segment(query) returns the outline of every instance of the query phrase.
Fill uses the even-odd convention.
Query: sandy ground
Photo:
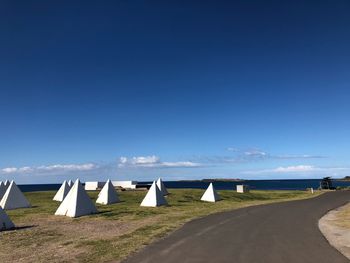
[[[47,262],[48,259],[51,262],[77,262],[79,255],[88,253],[87,248],[83,246],[77,247],[76,245],[77,241],[86,241],[100,239],[111,239],[132,232],[136,229],[151,223],[157,219],[157,216],[140,221],[130,222],[119,222],[115,220],[105,220],[98,218],[84,218],[80,220],[68,219],[65,217],[47,216],[49,217],[36,218],[34,224],[29,226],[22,224],[17,224],[18,230],[14,231],[6,231],[1,233],[1,237],[2,250],[10,253],[6,253],[0,252],[0,262]],[[11,248],[16,247],[16,241],[22,244],[18,246],[15,253],[11,253]]]
[[[350,227],[343,223],[350,220],[350,218],[346,218],[345,214],[348,214],[345,212],[350,211],[350,203],[329,212],[319,220],[319,227],[321,231],[328,241],[334,247],[350,260]]]

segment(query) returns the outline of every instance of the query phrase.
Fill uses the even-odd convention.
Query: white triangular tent
[[[8,210],[20,208],[28,208],[32,206],[30,204],[24,195],[15,183],[14,181],[11,181],[10,185],[7,189],[0,203],[0,205],[3,209]]]
[[[160,177],[157,181],[157,185],[159,189],[162,193],[164,196],[169,194],[167,190],[167,189],[163,183],[162,179]]]
[[[8,230],[11,229],[15,228],[15,226],[14,224],[3,209],[0,206],[0,231]]]
[[[67,183],[70,188],[74,185],[73,184],[72,180],[69,180],[68,183]]]
[[[0,202],[5,193],[7,189],[6,188],[6,187],[3,182],[0,182]]]
[[[96,202],[97,203],[106,205],[120,202],[116,191],[113,185],[110,180],[107,180],[107,181],[99,194],[97,199]]]
[[[6,188],[7,189],[10,185],[10,183],[7,179],[4,183],[4,185]]]
[[[98,212],[95,206],[86,192],[78,179],[77,179],[73,186],[55,213],[55,215],[62,215],[70,217],[77,217],[85,215],[94,214]]]
[[[68,193],[71,188],[66,181],[64,181],[59,189],[53,199],[54,201],[58,201],[62,202]]]
[[[155,207],[163,205],[167,205],[167,202],[162,193],[159,189],[155,181],[152,185],[151,187],[143,200],[141,204],[141,206],[150,207]]]
[[[218,194],[213,186],[213,185],[211,182],[210,184],[205,192],[201,198],[202,201],[213,202],[215,202],[221,200],[220,196]]]

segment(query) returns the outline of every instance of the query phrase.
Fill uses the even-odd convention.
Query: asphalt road
[[[135,262],[163,263],[172,262],[176,263],[199,262],[267,263],[345,263],[350,262],[346,258],[330,245],[321,233],[318,227],[318,220],[328,211],[338,207],[350,201],[350,191],[339,191],[328,193],[311,199],[251,207],[213,215],[190,222],[166,238],[152,244],[124,261],[130,263]]]

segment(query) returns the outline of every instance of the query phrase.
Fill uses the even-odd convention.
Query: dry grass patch
[[[338,210],[336,214],[335,225],[336,225],[343,228],[350,229],[350,203],[348,203],[348,204],[344,206],[339,211]]]

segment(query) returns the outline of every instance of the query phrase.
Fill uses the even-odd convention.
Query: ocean
[[[321,179],[305,179],[297,180],[249,180],[237,182],[217,181],[213,182],[215,188],[219,190],[228,190],[235,189],[237,184],[245,184],[249,186],[253,190],[304,190],[311,187],[315,189],[319,187]],[[206,189],[210,182],[202,181],[165,181],[164,183],[167,188],[178,188],[176,189],[185,188]],[[30,185],[19,185],[19,187],[23,192],[46,191],[54,190],[58,190],[61,184],[32,184]],[[333,180],[333,186],[338,187],[343,187],[350,186],[350,181],[341,181]],[[153,182],[139,182],[140,184],[145,185],[149,185]]]

